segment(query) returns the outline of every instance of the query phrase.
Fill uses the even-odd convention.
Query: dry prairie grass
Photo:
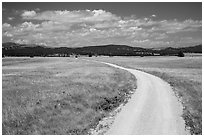
[[[97,125],[97,123],[111,111],[120,105],[124,101],[127,94],[136,87],[135,77],[131,74],[125,71],[109,67],[99,63],[93,63],[70,58],[3,58],[2,75],[2,133],[5,134],[78,134],[88,134],[89,129]]]

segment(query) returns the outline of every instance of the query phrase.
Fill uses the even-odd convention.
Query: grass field
[[[184,117],[186,123],[186,127],[191,129],[190,130],[191,134],[202,134],[202,56],[197,56],[192,55],[185,57],[181,58],[177,57],[106,57],[88,58],[91,59],[107,62],[113,63],[124,67],[138,69],[152,74],[162,78],[163,79],[169,83],[174,89],[176,95],[182,103],[184,108],[183,109],[183,119]]]
[[[110,112],[119,106],[123,102],[130,91],[136,88],[136,80],[133,75],[125,71],[114,68],[98,63],[93,63],[78,59],[70,58],[56,58],[3,58],[2,63],[2,134],[79,134],[88,134],[90,128],[92,128],[96,126],[100,119],[107,116]]]

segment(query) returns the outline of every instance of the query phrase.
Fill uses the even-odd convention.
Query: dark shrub
[[[184,57],[184,55],[183,51],[179,51],[178,56],[179,57]]]

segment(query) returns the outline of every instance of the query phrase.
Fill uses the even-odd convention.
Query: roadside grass
[[[166,81],[173,87],[175,94],[179,99],[183,105],[183,114],[182,116],[185,121],[186,127],[188,129],[189,129],[191,134],[202,134],[202,56],[193,56],[181,58],[175,57],[142,57],[144,58],[138,57],[111,57],[113,58],[106,57],[102,57],[92,58],[95,60],[107,62],[116,64],[120,65],[124,67],[136,69],[150,73],[159,77],[165,80]]]
[[[88,134],[89,130],[95,127],[101,119],[109,114],[114,109],[124,102],[127,94],[131,91],[136,88],[136,80],[133,75],[123,70],[116,69],[100,63],[87,62],[83,60],[70,58],[4,58],[2,61],[3,66],[2,67],[2,134],[50,134],[50,135],[57,134],[59,135],[64,134]]]

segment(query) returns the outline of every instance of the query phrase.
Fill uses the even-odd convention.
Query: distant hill
[[[89,54],[105,55],[109,55],[112,56],[110,55],[119,56],[134,56],[144,54],[148,55],[152,54],[152,51],[151,50],[137,47],[132,47],[125,45],[102,45],[100,46],[92,46],[79,48],[75,48],[76,53],[84,55]]]
[[[202,45],[199,45],[190,47],[180,48],[171,48],[171,47],[159,49],[150,49],[138,47],[133,47],[125,45],[115,45],[111,44],[111,45],[90,46],[84,47],[72,48],[64,47],[54,48],[38,45],[33,45],[35,44],[30,45],[13,43],[12,42],[2,43],[2,52],[3,56],[59,56],[80,55],[97,55],[118,56],[151,56],[156,54],[159,55],[177,55],[179,51],[181,51],[191,53],[202,53]]]
[[[202,45],[196,45],[198,46],[194,46],[182,48],[179,49],[186,53],[202,53]]]
[[[178,48],[174,48],[170,47],[163,49],[157,51],[161,54],[159,55],[177,55],[179,51],[181,51],[185,53],[202,53],[202,45],[195,45],[197,46],[186,47]]]

